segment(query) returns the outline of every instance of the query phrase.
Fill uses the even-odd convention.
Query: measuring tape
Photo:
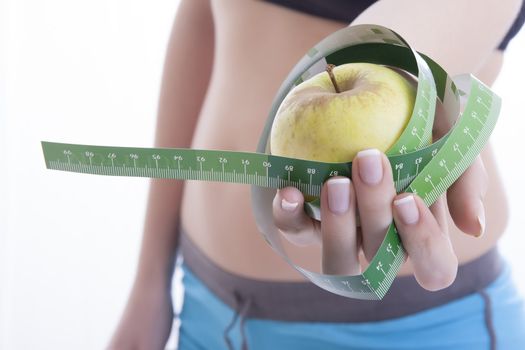
[[[279,106],[291,89],[310,77],[325,70],[327,64],[338,65],[353,62],[369,62],[398,68],[417,76],[417,92],[413,113],[403,133],[387,153],[391,165],[396,192],[411,192],[420,196],[428,207],[435,202],[472,163],[487,141],[499,115],[501,100],[488,87],[471,75],[463,75],[453,79],[432,59],[413,50],[403,38],[388,28],[376,25],[359,25],[344,28],[328,36],[307,53],[292,70],[278,91],[255,153],[214,150],[120,147],[41,142],[47,169],[91,174],[227,182],[251,185],[252,205],[258,229],[269,244],[293,267],[316,285],[333,293],[356,299],[379,300],[386,294],[405,259],[406,255],[394,223],[390,225],[383,241],[372,261],[362,274],[352,276],[323,274],[310,271],[294,264],[284,250],[279,232],[273,223],[272,204],[276,189],[291,186],[297,187],[303,194],[318,197],[323,183],[331,176],[351,176],[351,163],[327,163],[270,155],[269,137],[272,124]],[[445,122],[452,127],[442,138],[432,143],[432,132],[437,99],[443,106]],[[305,203],[305,211],[313,218],[320,219],[319,199]]]

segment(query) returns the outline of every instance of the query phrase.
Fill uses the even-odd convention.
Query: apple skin
[[[319,73],[292,89],[283,101],[278,110],[272,126],[270,138],[270,151],[275,155],[326,162],[351,162],[356,154],[363,149],[376,148],[385,153],[395,143],[405,128],[411,116],[415,100],[416,91],[414,86],[400,74],[391,69],[381,65],[366,63],[351,63],[337,66],[332,71],[341,92],[337,93],[327,71]]]

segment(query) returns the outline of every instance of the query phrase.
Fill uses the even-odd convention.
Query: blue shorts
[[[409,315],[383,321],[369,322],[345,323],[284,321],[253,318],[241,319],[238,312],[219,299],[184,263],[182,263],[184,291],[183,307],[179,316],[181,323],[179,334],[179,350],[219,349],[282,350],[357,349],[361,350],[428,349],[445,349],[464,350],[496,348],[500,350],[525,349],[525,310],[523,301],[512,279],[510,266],[505,262],[502,273],[484,289],[484,294],[474,293],[442,305]],[[486,327],[487,312],[491,320],[491,327]]]

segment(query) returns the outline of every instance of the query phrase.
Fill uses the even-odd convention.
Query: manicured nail
[[[383,176],[383,170],[381,156],[380,151],[376,149],[369,149],[361,151],[357,154],[359,165],[359,174],[362,181],[369,185],[376,185],[382,180]]]
[[[403,222],[408,225],[414,224],[418,222],[419,218],[419,212],[413,195],[410,195],[394,201],[394,205],[395,205],[400,216]]]
[[[330,211],[336,214],[343,214],[347,211],[349,207],[350,189],[350,178],[336,178],[328,180],[327,184],[328,192],[328,205]]]
[[[475,237],[480,237],[484,234],[486,222],[485,217],[485,209],[483,203],[480,203],[480,208],[478,216],[478,222],[480,226],[480,230],[477,236]]]
[[[297,202],[290,202],[283,198],[281,202],[281,207],[284,211],[293,212],[297,207],[299,203]]]

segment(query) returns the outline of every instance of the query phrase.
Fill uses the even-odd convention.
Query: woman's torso
[[[276,91],[294,64],[316,43],[331,33],[345,26],[346,24],[310,16],[256,0],[212,0],[216,32],[214,69],[208,92],[193,139],[192,148],[243,151],[254,151]],[[248,277],[272,280],[303,280],[304,278],[273,251],[258,232],[251,210],[250,187],[246,185],[196,181],[186,181],[181,207],[181,224],[194,243],[213,261],[225,270]],[[490,149],[486,148],[483,156],[489,179],[489,189],[484,201],[486,212],[486,234],[480,238],[474,238],[458,231],[449,216],[451,238],[460,263],[469,261],[479,256],[495,245],[504,230],[507,219],[507,205],[501,181]],[[320,261],[320,247],[296,247],[283,240],[289,254],[297,265],[319,272]],[[412,274],[410,259],[403,266],[400,275]]]

